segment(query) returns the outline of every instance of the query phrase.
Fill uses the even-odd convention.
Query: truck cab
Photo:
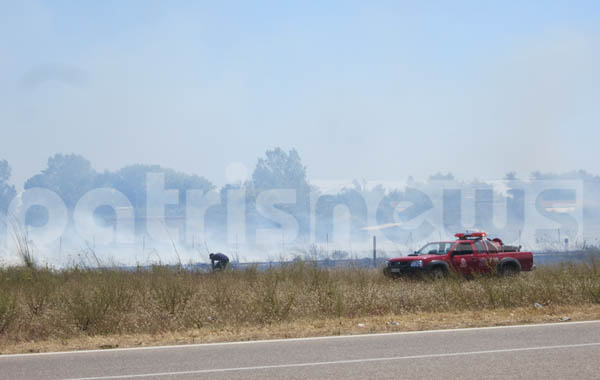
[[[385,275],[395,277],[413,274],[430,274],[437,278],[453,272],[464,275],[498,273],[504,275],[510,275],[534,269],[532,252],[521,252],[519,247],[504,245],[500,239],[488,239],[486,232],[475,232],[473,233],[458,233],[454,236],[458,239],[453,241],[430,242],[419,250],[407,256],[389,259],[384,270]]]

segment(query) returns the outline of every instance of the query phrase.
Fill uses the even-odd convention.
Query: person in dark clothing
[[[222,271],[226,269],[228,262],[229,264],[229,259],[225,254],[221,253],[211,253],[210,252],[209,257],[211,261],[212,269],[214,271]]]

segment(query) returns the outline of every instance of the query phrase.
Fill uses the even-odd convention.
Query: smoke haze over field
[[[134,254],[147,261],[153,243],[146,228],[167,233],[160,251],[177,250],[169,240],[179,244],[183,260],[205,250],[189,231],[207,213],[207,237],[213,250],[243,246],[242,238],[263,231],[270,245],[259,256],[290,249],[291,236],[300,236],[305,248],[313,242],[329,244],[329,236],[343,236],[343,250],[366,244],[381,224],[389,227],[389,249],[407,248],[421,239],[440,237],[451,229],[478,224],[503,226],[507,218],[534,214],[550,226],[528,220],[531,244],[545,241],[536,229],[545,229],[554,245],[567,235],[574,241],[586,236],[600,238],[600,163],[596,159],[600,137],[600,6],[594,1],[532,3],[460,1],[446,4],[392,2],[231,2],[207,3],[130,1],[77,2],[32,0],[0,3],[0,215],[11,209],[41,226],[48,217],[43,210],[19,207],[17,191],[44,188],[66,205],[59,211],[68,217],[65,241],[54,239],[52,252],[61,252],[64,244],[79,249],[96,243],[95,220],[118,220],[121,212],[133,235]],[[163,185],[155,200],[147,201],[147,179],[158,173],[164,175]],[[92,210],[101,194],[114,202],[114,209]],[[515,189],[522,189],[526,198],[514,197],[514,210],[504,213]],[[443,195],[433,187],[435,180],[452,184]],[[234,227],[227,221],[243,215],[251,222]],[[523,230],[497,228],[517,240]],[[159,219],[162,209],[170,223],[147,227]],[[272,229],[273,225],[290,226],[289,236]],[[247,252],[261,250],[260,242],[250,242]],[[275,195],[285,206],[273,208]],[[79,214],[79,202],[90,202]],[[559,181],[555,188],[542,181]],[[228,202],[235,198],[241,202],[235,207]],[[421,234],[406,233],[399,225]],[[199,208],[189,210],[189,199]],[[0,241],[5,228],[0,220]]]
[[[88,160],[80,156],[58,154],[49,158],[47,168],[26,182],[24,191],[17,194],[6,182],[7,162],[0,163],[0,236],[0,263],[19,262],[19,246],[31,246],[39,263],[54,265],[132,265],[156,263],[182,263],[202,261],[210,250],[228,252],[236,261],[302,258],[314,259],[364,257],[371,254],[371,240],[377,238],[379,257],[410,252],[430,240],[452,240],[455,232],[474,228],[484,230],[508,243],[525,245],[529,249],[580,250],[600,242],[600,221],[599,214],[600,177],[581,172],[558,174],[534,172],[528,180],[512,178],[500,181],[460,181],[449,174],[432,176],[426,181],[413,180],[376,182],[356,181],[308,181],[305,168],[296,150],[285,152],[277,147],[259,158],[251,176],[245,180],[216,188],[206,178],[188,175],[158,166],[131,165],[114,172],[96,172]],[[244,167],[238,166],[228,171],[231,178],[246,178]]]

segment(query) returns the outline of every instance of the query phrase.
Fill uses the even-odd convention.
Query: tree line
[[[146,216],[146,177],[148,173],[164,173],[165,188],[179,190],[179,201],[177,205],[167,206],[165,212],[171,223],[182,223],[185,216],[186,194],[187,190],[218,191],[221,202],[208,210],[206,218],[214,228],[214,232],[224,238],[226,233],[223,228],[227,221],[227,195],[231,189],[243,188],[246,203],[245,210],[248,228],[273,227],[273,222],[263,216],[256,208],[256,199],[262,191],[272,189],[296,189],[296,202],[277,206],[299,220],[299,236],[309,233],[310,192],[320,192],[310,184],[307,177],[307,169],[303,164],[297,151],[293,149],[287,152],[280,148],[265,151],[264,156],[259,158],[250,178],[243,183],[227,184],[218,189],[210,180],[202,176],[184,173],[157,165],[133,164],[114,171],[97,171],[85,157],[75,154],[56,154],[48,159],[47,166],[42,171],[28,179],[24,184],[25,189],[40,187],[48,189],[60,196],[69,210],[73,210],[80,198],[90,190],[101,188],[113,188],[125,195],[133,206],[136,220],[141,222]],[[367,212],[364,201],[369,194],[380,197],[385,195],[397,203],[411,198],[410,189],[401,190],[385,189],[381,186],[369,188],[363,182],[355,180],[352,186],[346,187],[333,194],[319,196],[316,206],[316,239],[323,242],[332,228],[331,212],[337,204],[345,204],[352,214],[351,225],[352,235],[366,238],[366,233],[363,229]],[[538,171],[531,173],[530,180],[577,180],[583,183],[584,202],[583,219],[585,227],[600,230],[600,177],[581,170],[562,173],[543,173]],[[5,159],[0,164],[0,213],[6,214],[10,203],[17,193],[14,185],[10,183],[11,167]],[[428,177],[428,181],[414,184],[415,188],[424,189],[438,181],[457,181],[464,187],[477,186],[479,181],[460,182],[450,173],[437,173]],[[44,210],[33,209],[28,212],[27,222],[33,224],[44,219]],[[114,209],[98,209],[98,216],[107,220],[114,216]],[[504,178],[509,184],[520,182],[514,172],[509,172]],[[389,220],[394,212],[393,208],[381,210],[382,221]],[[136,232],[143,232],[144,223],[136,223]],[[408,186],[415,180],[408,178]]]

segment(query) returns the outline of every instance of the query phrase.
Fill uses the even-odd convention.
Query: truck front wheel
[[[445,277],[449,274],[448,273],[447,269],[440,265],[437,265],[430,269],[430,274],[433,279],[440,279]]]
[[[384,276],[392,278],[392,274],[389,268],[384,266],[383,271]]]

